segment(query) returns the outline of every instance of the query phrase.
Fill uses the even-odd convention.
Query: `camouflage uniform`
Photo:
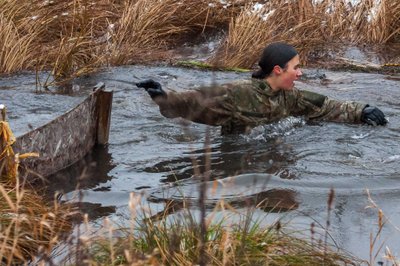
[[[196,122],[211,125],[222,126],[222,134],[239,133],[247,132],[252,128],[259,125],[274,122],[288,116],[304,116],[310,120],[356,123],[360,123],[361,114],[363,109],[366,105],[354,102],[341,102],[313,92],[297,90],[298,89],[273,91],[265,81],[253,79],[251,80],[218,86],[201,88],[187,92],[181,93],[170,92],[167,97],[156,101],[160,107],[160,112],[166,117],[170,118],[181,117]]]

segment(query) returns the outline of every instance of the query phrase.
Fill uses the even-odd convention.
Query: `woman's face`
[[[280,89],[287,90],[292,90],[294,86],[294,81],[298,79],[302,74],[302,73],[299,66],[300,64],[299,59],[299,55],[297,55],[291,59],[287,64],[286,66],[280,74],[279,77],[279,82],[278,86]]]

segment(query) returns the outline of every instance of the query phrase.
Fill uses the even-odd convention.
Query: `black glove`
[[[167,96],[166,92],[162,89],[162,87],[160,83],[150,79],[136,83],[135,85],[140,88],[144,88],[148,93],[152,99],[155,99],[157,97],[161,97],[159,96],[165,97]]]
[[[361,117],[361,121],[370,125],[376,126],[377,125],[384,125],[388,122],[385,117],[384,113],[379,109],[376,107],[371,106],[367,105],[362,111]]]

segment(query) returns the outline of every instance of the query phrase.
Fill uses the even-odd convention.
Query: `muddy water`
[[[164,88],[182,91],[201,85],[225,82],[249,77],[249,73],[234,73],[212,72],[180,68],[135,66],[111,69],[77,81],[71,94],[35,93],[35,77],[29,74],[0,80],[0,99],[7,104],[11,125],[17,135],[39,125],[64,112],[79,102],[95,83],[103,80],[114,95],[109,147],[97,148],[84,160],[75,166],[53,177],[50,182],[51,191],[60,190],[64,192],[63,200],[75,201],[78,183],[83,192],[83,207],[95,223],[107,216],[119,222],[121,217],[129,214],[128,201],[130,192],[141,192],[148,197],[146,202],[157,212],[163,209],[163,201],[173,198],[178,202],[184,197],[195,202],[200,180],[194,173],[193,163],[198,164],[201,173],[206,169],[205,144],[206,134],[210,136],[211,178],[217,182],[209,181],[207,205],[211,209],[219,199],[224,199],[245,213],[246,203],[258,204],[254,216],[266,223],[281,219],[289,222],[290,228],[302,228],[307,236],[312,222],[325,226],[327,218],[327,198],[331,187],[335,192],[335,201],[330,217],[329,230],[334,242],[341,248],[365,259],[369,258],[369,243],[370,233],[375,234],[378,229],[377,209],[370,208],[366,189],[390,221],[383,229],[376,248],[385,240],[393,252],[400,252],[400,233],[396,227],[400,227],[400,142],[400,107],[399,98],[400,81],[384,75],[376,74],[318,71],[311,69],[303,71],[311,78],[297,82],[297,88],[316,91],[340,100],[351,100],[369,103],[380,107],[387,115],[390,122],[386,127],[375,127],[330,123],[306,123],[302,118],[287,118],[278,123],[254,129],[251,134],[225,137],[219,136],[219,129],[176,119],[166,119],[160,115],[157,107],[144,91],[120,81],[133,82],[147,78],[153,78],[161,82]],[[178,190],[172,185],[178,181],[180,185]],[[277,206],[279,213],[276,208],[271,213],[271,206]],[[267,199],[270,204],[260,204]]]

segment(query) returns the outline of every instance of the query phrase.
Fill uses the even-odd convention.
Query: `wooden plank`
[[[113,92],[111,91],[101,91],[99,95],[97,100],[98,108],[98,115],[97,132],[97,136],[96,143],[99,144],[104,145],[108,143],[111,118],[112,101],[113,97]]]
[[[91,94],[78,105],[74,108],[46,124],[17,138],[13,148],[15,153],[24,153],[35,152],[39,153],[39,157],[35,158],[28,158],[21,161],[20,168],[20,176],[26,178],[30,181],[36,178],[41,178],[46,177],[73,164],[85,156],[93,147],[98,142],[99,116],[99,105],[110,114],[112,102],[108,101],[109,106],[103,106],[101,98],[104,91],[104,84],[99,84]],[[103,125],[102,132],[102,143],[109,139],[108,138],[109,118],[106,117],[101,120]]]

